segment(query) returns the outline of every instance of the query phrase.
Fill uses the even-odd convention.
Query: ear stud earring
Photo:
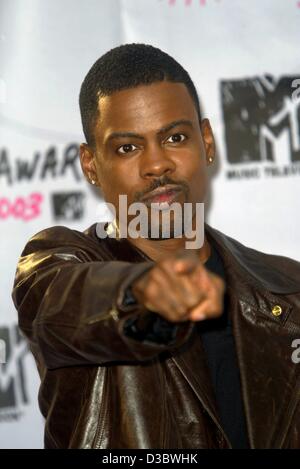
[[[209,157],[208,160],[209,163],[212,163],[213,161],[213,157]]]
[[[89,173],[88,176],[89,176],[89,180],[92,185],[95,185],[96,183],[96,181],[91,177],[91,173]]]

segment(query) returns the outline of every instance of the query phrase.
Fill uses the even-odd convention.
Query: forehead
[[[143,133],[159,128],[174,120],[184,119],[197,120],[198,117],[195,105],[184,83],[159,82],[148,85],[141,85],[137,87],[113,93],[111,96],[101,97],[98,102],[100,117],[96,125],[98,135],[104,137],[109,132],[118,130],[133,131]]]

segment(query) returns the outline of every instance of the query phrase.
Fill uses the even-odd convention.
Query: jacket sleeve
[[[103,364],[116,361],[138,361],[151,360],[163,351],[177,348],[187,340],[194,325],[189,321],[177,324],[169,323],[169,327],[172,333],[157,341],[154,333],[140,332],[151,325],[152,332],[153,319],[161,317],[137,304],[125,305],[124,294],[133,281],[153,266],[152,262],[133,263],[114,260],[102,260],[98,253],[95,257],[95,245],[83,234],[64,227],[53,227],[39,233],[30,239],[21,255],[17,268],[12,295],[18,314],[20,329],[29,341],[33,349],[37,350],[47,368],[51,369],[62,367],[87,364]],[[138,326],[139,334],[134,334],[131,325]]]

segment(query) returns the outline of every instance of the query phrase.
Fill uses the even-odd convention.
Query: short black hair
[[[96,61],[87,74],[81,86],[79,98],[79,102],[83,131],[87,142],[90,146],[94,146],[94,128],[98,117],[99,119],[98,102],[100,97],[108,96],[118,91],[136,87],[139,85],[150,84],[161,81],[167,81],[185,84],[195,104],[199,119],[201,122],[201,116],[200,105],[198,95],[194,84],[186,70],[172,57],[158,48],[142,43],[132,43],[121,45],[110,50],[103,55]]]

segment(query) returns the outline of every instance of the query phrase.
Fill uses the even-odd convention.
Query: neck
[[[138,238],[136,239],[128,238],[128,241],[133,245],[142,251],[150,258],[157,263],[168,255],[185,249],[185,238],[176,238],[160,240],[153,240],[145,238]],[[189,252],[194,252],[199,258],[202,263],[205,263],[208,259],[211,253],[211,248],[205,236],[204,242],[201,248],[195,249],[188,249]]]
[[[203,243],[200,247],[196,247],[191,250],[190,245],[194,243],[197,246],[199,240],[197,238],[199,234],[199,228],[197,228],[197,222],[200,222],[195,215],[192,219],[192,227],[193,233],[197,233],[197,237],[193,239],[193,243],[183,233],[183,236],[179,237],[160,239],[154,239],[142,237],[132,238],[127,234],[127,241],[144,253],[151,259],[156,262],[157,262],[169,255],[176,252],[185,250],[196,254],[200,261],[200,262],[205,263],[211,255],[211,247],[205,234],[205,230],[203,230]],[[119,223],[116,218],[113,223],[115,229],[118,234],[119,231]]]

